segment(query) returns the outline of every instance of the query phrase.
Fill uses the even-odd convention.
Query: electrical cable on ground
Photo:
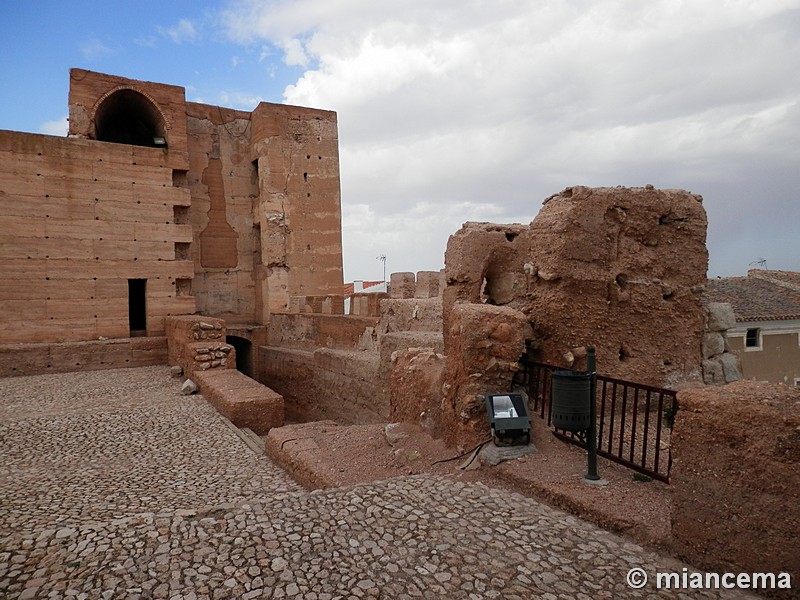
[[[431,466],[442,463],[445,463],[453,461],[463,457],[481,448],[493,439],[491,436],[484,441],[480,443],[471,449],[459,455],[446,459],[438,460],[432,463],[431,462]]]

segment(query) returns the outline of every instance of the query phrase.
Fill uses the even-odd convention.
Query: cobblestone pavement
[[[180,600],[207,598],[388,598],[543,598],[548,599],[745,597],[732,592],[659,591],[651,584],[638,591],[626,586],[626,574],[635,566],[652,576],[658,571],[682,571],[682,564],[658,556],[569,515],[509,492],[435,476],[416,476],[326,491],[304,492],[282,471],[248,448],[201,397],[181,397],[178,384],[164,367],[0,379],[0,598],[162,598]]]

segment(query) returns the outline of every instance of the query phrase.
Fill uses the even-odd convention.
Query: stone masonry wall
[[[168,346],[168,359],[170,364],[182,366],[185,377],[190,377],[197,371],[206,371],[212,369],[236,369],[236,357],[234,347],[226,343],[226,329],[224,320],[214,318],[197,316],[168,317],[166,323]]]
[[[705,331],[702,346],[703,358],[702,367],[704,383],[710,385],[720,385],[738,380],[742,378],[739,360],[735,353],[731,352],[727,340],[726,332],[736,326],[735,316],[732,305],[728,303],[708,303],[706,307]]]
[[[800,390],[786,386],[740,380],[724,386],[687,389],[679,392],[680,409],[677,415],[671,439],[673,462],[671,473],[673,502],[672,521],[674,544],[680,557],[699,567],[718,572],[789,572],[795,584],[800,576],[800,459]]]

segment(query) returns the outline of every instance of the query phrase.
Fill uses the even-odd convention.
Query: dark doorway
[[[129,305],[129,325],[131,337],[145,336],[147,328],[146,297],[146,279],[128,279]]]
[[[253,378],[252,342],[248,339],[236,336],[227,336],[225,342],[234,347],[236,356],[236,369],[249,377]]]

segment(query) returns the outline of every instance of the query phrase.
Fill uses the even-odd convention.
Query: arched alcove
[[[164,147],[166,143],[165,124],[163,116],[156,105],[145,95],[132,89],[121,89],[109,95],[98,107],[95,114],[95,138],[100,141],[119,143],[150,147]]]

